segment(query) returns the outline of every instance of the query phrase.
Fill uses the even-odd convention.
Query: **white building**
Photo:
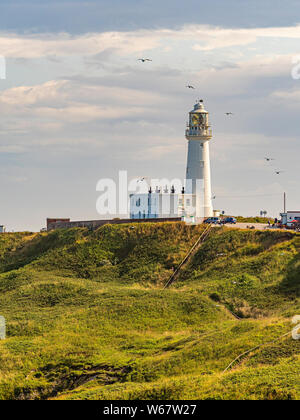
[[[133,219],[162,218],[176,218],[180,217],[189,222],[195,222],[195,215],[196,199],[195,195],[182,193],[178,194],[173,189],[173,192],[168,192],[166,188],[164,190],[157,188],[155,192],[149,190],[148,194],[130,194],[130,218]]]
[[[286,213],[282,213],[281,216],[281,221],[283,225],[286,225],[290,227],[292,226],[292,222],[295,220],[299,221],[300,223],[300,211],[289,211]]]
[[[180,191],[175,191],[174,187],[168,186],[163,189],[159,186],[153,192],[150,187],[148,194],[130,194],[130,217],[134,219],[182,217],[186,222],[202,222],[204,218],[211,217],[214,215],[212,204],[211,183],[209,148],[209,142],[212,137],[212,133],[209,124],[209,114],[204,108],[202,100],[195,104],[194,108],[189,114],[189,120],[185,134],[188,141],[188,150],[186,174],[185,187]]]

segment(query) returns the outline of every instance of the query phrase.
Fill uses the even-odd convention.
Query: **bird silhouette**
[[[148,61],[149,61],[149,62],[153,60],[146,58],[141,58],[137,60],[140,61],[144,63]]]
[[[267,157],[265,157],[265,160],[268,162],[275,160],[275,159]]]
[[[187,85],[186,87],[190,89],[195,89],[195,87],[191,85]]]
[[[235,115],[231,112],[226,112],[225,115],[229,116],[230,115]]]
[[[283,172],[285,171],[275,171],[275,174],[279,175]]]

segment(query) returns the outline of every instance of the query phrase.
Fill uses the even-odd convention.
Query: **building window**
[[[136,202],[136,206],[139,207],[140,207],[141,203],[141,199],[139,198]]]

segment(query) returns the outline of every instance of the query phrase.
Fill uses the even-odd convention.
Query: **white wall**
[[[189,217],[195,215],[196,205],[196,196],[191,194],[178,194],[156,193],[152,193],[150,194],[132,194],[130,197],[130,218],[134,219],[151,218],[181,217],[186,214]]]

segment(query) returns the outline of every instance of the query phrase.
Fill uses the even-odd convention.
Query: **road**
[[[256,223],[238,223],[234,224],[229,224],[221,225],[228,228],[239,229],[248,229],[252,227],[253,227],[257,230],[266,230],[264,229],[268,228],[268,224]],[[215,224],[211,226],[214,227],[220,227],[220,224]],[[272,230],[277,229],[275,228],[269,228]]]

